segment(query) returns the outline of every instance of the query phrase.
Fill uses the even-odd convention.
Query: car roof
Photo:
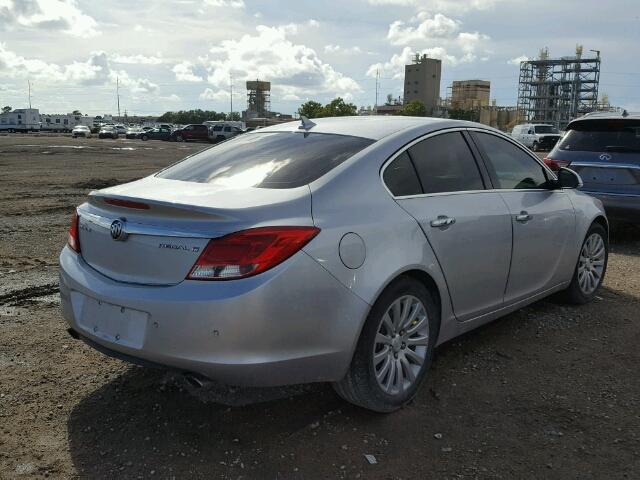
[[[345,117],[328,117],[309,120],[315,124],[307,131],[314,133],[336,134],[362,137],[377,140],[397,132],[417,127],[427,127],[426,130],[438,130],[443,128],[462,127],[479,127],[491,129],[487,126],[465,121],[428,117],[390,116],[349,116]],[[297,120],[263,128],[248,133],[253,134],[269,132],[288,132],[301,131],[301,120]]]
[[[567,125],[567,129],[576,123],[580,123],[588,121],[599,120],[610,120],[614,119],[621,120],[640,120],[640,113],[636,112],[628,112],[625,110],[621,111],[611,112],[591,112],[573,120]]]

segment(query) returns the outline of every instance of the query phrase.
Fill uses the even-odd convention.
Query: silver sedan
[[[428,371],[436,345],[556,292],[576,305],[591,301],[604,279],[608,252],[608,223],[600,201],[577,190],[582,181],[574,171],[563,169],[556,175],[520,144],[496,130],[477,124],[443,119],[400,117],[344,117],[292,122],[247,133],[196,154],[147,178],[91,193],[72,218],[68,243],[60,257],[62,311],[72,334],[105,353],[128,361],[177,369],[199,384],[210,380],[236,385],[264,386],[331,381],[341,397],[360,406],[380,412],[396,410],[412,398]]]

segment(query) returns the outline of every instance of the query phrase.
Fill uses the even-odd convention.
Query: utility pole
[[[229,120],[233,120],[233,83],[231,71],[229,75],[230,83],[230,111]]]
[[[376,69],[376,75],[375,94],[375,103],[374,108],[376,111],[377,114],[378,97],[379,89],[379,69]]]
[[[119,88],[119,77],[117,77],[116,87],[117,97],[117,103],[118,117],[118,121],[120,121],[120,107]]]
[[[31,89],[30,80],[28,80],[28,92],[29,106],[30,110],[32,108],[31,99]]]

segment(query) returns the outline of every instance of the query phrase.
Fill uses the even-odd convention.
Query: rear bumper
[[[604,206],[608,218],[621,221],[629,222],[640,223],[640,195],[631,195],[607,193],[581,190],[587,194],[593,196],[601,200]]]
[[[155,286],[133,285],[113,281],[88,266],[81,257],[65,246],[60,257],[60,292],[62,313],[71,328],[89,342],[124,359],[130,358],[197,374],[227,384],[253,386],[271,386],[319,381],[335,381],[343,377],[350,362],[354,347],[369,306],[340,283],[304,252],[300,252],[276,268],[257,276],[241,280],[221,282],[185,281],[173,286]]]

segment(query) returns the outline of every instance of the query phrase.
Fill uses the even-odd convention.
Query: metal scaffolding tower
[[[541,50],[539,59],[520,62],[520,68],[518,102],[518,108],[525,121],[553,124],[560,129],[564,129],[570,120],[597,109],[598,93],[600,70],[600,52],[595,50],[596,56],[591,58],[582,58],[582,46],[577,46],[575,56],[556,59],[550,59],[546,48]]]
[[[270,110],[270,82],[256,80],[256,81],[246,81],[247,97],[247,118],[265,118],[269,116]]]

